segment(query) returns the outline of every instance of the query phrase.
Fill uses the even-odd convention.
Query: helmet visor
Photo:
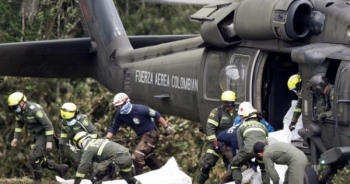
[[[19,104],[16,105],[8,106],[10,110],[16,110],[18,108]]]
[[[223,101],[223,105],[226,109],[230,109],[234,107],[234,102],[227,101]]]

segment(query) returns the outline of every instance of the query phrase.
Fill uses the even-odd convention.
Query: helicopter
[[[200,24],[200,35],[183,35],[163,36],[159,35],[141,36],[128,36],[112,0],[76,0],[86,38],[10,43],[0,44],[0,76],[53,78],[94,78],[113,93],[126,92],[134,102],[146,104],[164,113],[199,122],[205,127],[209,112],[220,104],[220,94],[227,89],[237,93],[236,106],[245,101],[250,101],[253,105],[277,130],[283,128],[282,121],[285,113],[290,107],[290,102],[297,97],[287,89],[286,82],[290,76],[297,73],[302,73],[302,119],[304,128],[298,132],[307,144],[314,170],[306,172],[308,183],[329,183],[338,170],[345,167],[350,154],[349,116],[350,97],[348,80],[350,75],[350,2],[339,0],[330,1],[318,0],[243,0],[212,1],[189,18]],[[334,87],[336,96],[333,105],[334,117],[321,122],[316,122],[315,105],[315,96],[309,88],[307,81],[315,74],[322,74]],[[327,166],[326,171],[318,177],[316,172],[318,162]],[[180,1],[164,0],[169,3]],[[209,3],[203,0],[203,4]]]

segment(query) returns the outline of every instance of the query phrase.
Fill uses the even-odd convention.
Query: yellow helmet
[[[82,132],[78,132],[74,137],[73,140],[76,147],[80,149],[83,149],[83,144],[81,143],[85,142],[83,141],[91,137],[89,135],[87,132],[83,131]]]
[[[26,96],[23,93],[19,92],[15,92],[11,94],[8,98],[8,105],[9,107],[14,106],[16,106],[22,101],[26,102],[27,100]]]
[[[63,119],[67,120],[72,119],[75,115],[75,114],[77,111],[77,107],[74,103],[68,102],[69,103],[64,103],[61,108],[60,113],[60,117]]]
[[[253,117],[257,118],[257,111],[254,109],[246,109],[248,110],[244,111],[243,116],[244,119],[253,118]]]
[[[228,90],[229,91],[224,91],[221,96],[221,101],[225,101],[234,102],[236,100],[236,96],[235,92]]]
[[[302,81],[300,74],[295,74],[291,76],[288,80],[287,85],[290,91],[291,90],[292,90],[296,88],[298,83]]]

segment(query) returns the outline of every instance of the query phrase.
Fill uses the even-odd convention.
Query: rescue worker
[[[109,180],[114,180],[117,172],[119,172],[123,179],[129,184],[141,184],[141,182],[135,179],[132,169],[132,159],[128,149],[121,145],[117,143],[110,141],[107,139],[92,139],[86,131],[78,132],[78,133],[73,137],[75,146],[83,151],[80,163],[75,176],[74,184],[79,184],[85,176],[89,169],[92,163],[93,170],[91,174],[91,181],[95,184],[101,184],[104,177],[108,176]]]
[[[237,111],[238,117],[237,115],[234,121],[234,125],[237,125],[242,123],[242,117],[244,109],[254,109],[251,103],[246,101],[243,102],[239,105],[238,112]],[[267,128],[268,132],[274,132],[274,127],[271,125],[263,118],[258,114],[258,119],[260,122],[262,124]]]
[[[298,97],[298,100],[296,106],[294,110],[293,115],[291,122],[289,126],[290,131],[292,131],[295,129],[296,125],[297,122],[302,112],[302,97],[301,92],[302,94],[301,85],[302,80],[300,74],[293,74],[288,80],[287,85],[289,90],[294,92]]]
[[[254,146],[254,153],[258,155],[261,159],[262,157],[267,171],[268,172],[274,184],[279,184],[279,180],[280,180],[279,176],[274,167],[274,163],[282,165],[288,165],[288,169],[285,174],[285,179],[283,183],[286,184],[304,184],[304,179],[305,169],[308,163],[307,158],[303,152],[294,146],[290,144],[282,142],[278,142],[270,145],[266,145],[265,143],[261,142],[257,142]]]
[[[256,156],[253,152],[253,147],[255,143],[261,141],[267,144],[268,131],[265,126],[258,121],[257,112],[255,109],[248,109],[243,111],[243,122],[237,131],[237,139],[239,148],[238,152],[231,162],[232,176],[236,184],[242,184],[242,175],[240,170],[242,165],[246,162],[250,160]],[[261,171],[263,184],[267,184],[271,182],[269,178],[268,173],[266,173],[263,161],[259,158],[256,158],[256,162],[259,167]]]
[[[325,120],[325,118],[329,118],[333,117],[333,111],[332,107],[334,99],[335,93],[334,95],[334,90],[333,86],[329,84],[328,80],[323,76],[319,74],[317,74],[310,78],[310,80],[308,81],[311,91],[313,91],[317,98],[316,103],[316,118],[318,122],[321,122]]]
[[[207,137],[206,138],[210,143],[206,152],[203,159],[203,163],[200,174],[198,180],[198,184],[204,184],[209,177],[210,170],[215,166],[218,160],[221,156],[221,154],[215,151],[214,143],[217,142],[217,135],[224,130],[232,126],[233,119],[236,115],[235,106],[236,94],[232,91],[224,91],[221,96],[222,105],[212,110],[209,115],[206,126],[206,133]],[[229,164],[229,161],[224,156],[223,158],[226,168]]]
[[[34,174],[34,179],[37,183],[41,182],[42,176],[42,168],[47,168],[56,171],[60,177],[65,177],[66,174],[69,168],[67,164],[57,164],[52,160],[47,159],[44,154],[45,150],[52,150],[54,131],[53,126],[51,122],[44,111],[42,107],[38,104],[28,101],[26,97],[23,93],[19,92],[13,92],[8,98],[8,107],[15,112],[16,125],[15,126],[14,138],[11,143],[11,146],[16,147],[25,124],[28,130],[33,134],[33,138],[30,151],[29,158],[30,165],[32,166]]]
[[[97,129],[96,128],[91,122],[86,115],[80,113],[77,107],[74,103],[68,102],[63,104],[60,110],[60,115],[59,117],[64,120],[61,127],[61,131],[59,145],[59,149],[62,155],[64,155],[64,153],[66,145],[69,145],[71,150],[70,154],[73,159],[73,165],[76,171],[78,167],[82,153],[82,150],[75,148],[73,142],[72,142],[75,135],[79,132],[83,131],[87,132],[90,136],[92,138],[96,139],[98,135]]]
[[[117,110],[115,114],[113,124],[110,128],[106,138],[110,139],[116,134],[122,124],[129,126],[134,130],[140,140],[133,154],[136,173],[138,175],[143,173],[143,168],[145,164],[149,166],[151,170],[159,169],[162,165],[161,161],[157,157],[154,153],[154,150],[159,138],[160,133],[157,127],[152,118],[160,123],[166,131],[170,134],[174,131],[172,127],[167,123],[160,113],[146,106],[138,104],[131,104],[128,96],[124,93],[119,93],[115,95],[113,101],[113,105]]]

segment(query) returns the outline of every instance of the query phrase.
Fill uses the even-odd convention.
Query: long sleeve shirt
[[[40,105],[32,102],[27,101],[26,107],[23,111],[19,113],[15,113],[16,122],[14,136],[15,139],[19,139],[21,133],[22,133],[25,124],[29,131],[30,132],[35,135],[44,131],[47,139],[47,142],[53,142],[53,137],[54,131],[53,126],[43,109]]]
[[[232,126],[233,118],[236,114],[236,112],[231,113],[225,110],[221,106],[212,110],[209,115],[207,122],[206,129],[207,138],[206,139],[211,141],[212,140],[216,139],[216,137],[219,133],[228,128]]]
[[[237,139],[237,134],[238,128],[239,128],[241,124],[237,124],[239,125],[235,125],[223,131],[219,134],[217,138],[218,142],[221,142],[228,146],[230,146],[232,149],[233,156],[237,155],[236,154],[236,150],[239,149]]]

